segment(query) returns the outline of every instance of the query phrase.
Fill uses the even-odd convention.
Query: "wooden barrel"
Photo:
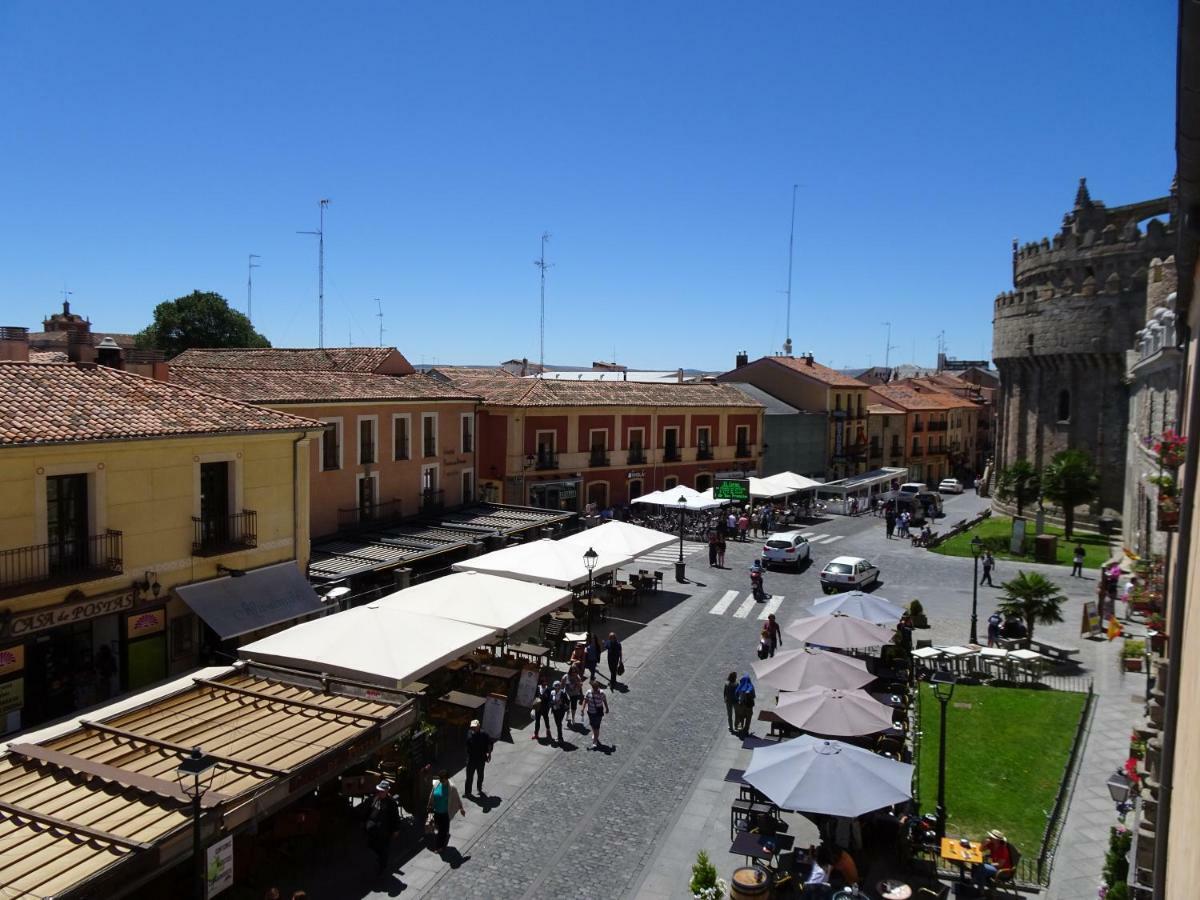
[[[765,898],[770,895],[772,884],[772,877],[770,873],[763,869],[756,867],[740,867],[733,872],[730,883],[730,897],[734,900],[751,900],[751,898]]]

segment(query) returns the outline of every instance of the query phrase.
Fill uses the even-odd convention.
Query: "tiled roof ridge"
[[[394,374],[353,370],[299,370],[185,365],[178,368],[177,377],[185,382],[194,379],[219,379],[230,382],[240,378],[256,382],[260,386],[265,382],[282,378],[295,383],[312,379],[331,384],[340,382],[350,384],[395,382],[396,386],[409,385],[427,390],[431,393],[423,397],[418,393],[406,397],[399,389],[394,396],[379,395],[357,398],[364,400],[412,400],[479,401],[479,396],[467,387],[454,383],[447,383],[421,372]],[[319,396],[311,392],[312,396],[263,396],[250,401],[254,404],[291,402],[300,403],[333,402],[352,402],[355,398],[347,397]]]

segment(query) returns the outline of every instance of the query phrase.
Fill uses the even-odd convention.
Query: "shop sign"
[[[0,683],[0,716],[23,707],[24,691],[24,678],[16,678]]]
[[[631,471],[626,474],[627,479],[631,480],[638,479],[644,479],[645,475],[644,471]]]
[[[110,614],[127,611],[133,608],[135,598],[131,592],[115,595],[93,598],[43,609],[14,614],[5,625],[0,625],[0,636],[17,637]]]
[[[8,648],[0,649],[0,678],[22,670],[24,666],[25,649],[23,645],[18,645]]]
[[[234,881],[233,854],[233,837],[230,835],[206,848],[205,875],[205,898],[211,898],[233,885]]]
[[[717,479],[714,484],[713,495],[715,500],[727,500],[742,503],[748,503],[750,499],[749,479]]]
[[[165,607],[136,613],[126,617],[126,634],[128,639],[133,640],[155,634],[164,630],[166,617]]]

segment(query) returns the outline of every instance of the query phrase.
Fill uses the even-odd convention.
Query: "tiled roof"
[[[808,357],[773,356],[762,358],[832,387],[864,388],[868,386],[861,381],[832,368],[823,365]]]
[[[398,376],[351,372],[270,371],[246,369],[178,367],[171,365],[171,382],[215,394],[237,398],[254,403],[307,403],[373,400],[388,400],[475,401],[478,396],[452,384],[421,374]]]
[[[464,377],[503,377],[514,378],[518,377],[504,368],[496,366],[436,365],[428,367],[427,371],[431,373],[439,373],[449,378]]]
[[[63,351],[49,350],[31,350],[29,352],[29,362],[45,364],[50,363],[65,363],[70,361],[67,353]]]
[[[909,412],[946,410],[962,408],[972,408],[976,405],[969,399],[956,396],[948,392],[906,382],[893,382],[886,385],[878,385],[870,387],[870,393],[883,402]]]
[[[282,371],[320,371],[375,372],[394,354],[399,354],[394,348],[301,348],[297,349],[275,348],[248,349],[244,348],[186,350],[171,360],[171,365],[210,368],[254,369]]]
[[[46,349],[59,346],[66,348],[69,342],[68,331],[55,331],[29,332],[28,340],[31,347]],[[97,346],[107,337],[112,338],[124,350],[134,349],[136,335],[114,332],[91,332],[89,335],[91,346]]]
[[[455,377],[454,381],[458,386],[477,394],[487,403],[505,406],[536,407],[607,406],[716,407],[743,407],[757,410],[761,405],[730,385],[708,383],[692,384],[663,384],[632,382],[565,381],[534,379],[516,379],[504,376],[492,377]]]
[[[233,433],[306,430],[321,426],[313,421],[105,367],[87,364],[47,364],[10,362],[0,364],[0,447]]]

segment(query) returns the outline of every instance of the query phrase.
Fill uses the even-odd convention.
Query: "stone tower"
[[[1152,260],[1170,255],[1174,241],[1174,196],[1110,208],[1091,198],[1084,178],[1080,180],[1073,209],[1064,216],[1061,231],[1052,238],[1012,247],[1013,290],[1000,294],[994,301],[993,356],[1001,377],[995,473],[1021,458],[1040,469],[1059,451],[1073,447],[1091,453],[1100,472],[1100,509],[1119,512],[1123,503],[1129,395],[1124,382],[1126,352],[1145,323],[1147,268]],[[1167,223],[1152,217],[1169,215]]]

